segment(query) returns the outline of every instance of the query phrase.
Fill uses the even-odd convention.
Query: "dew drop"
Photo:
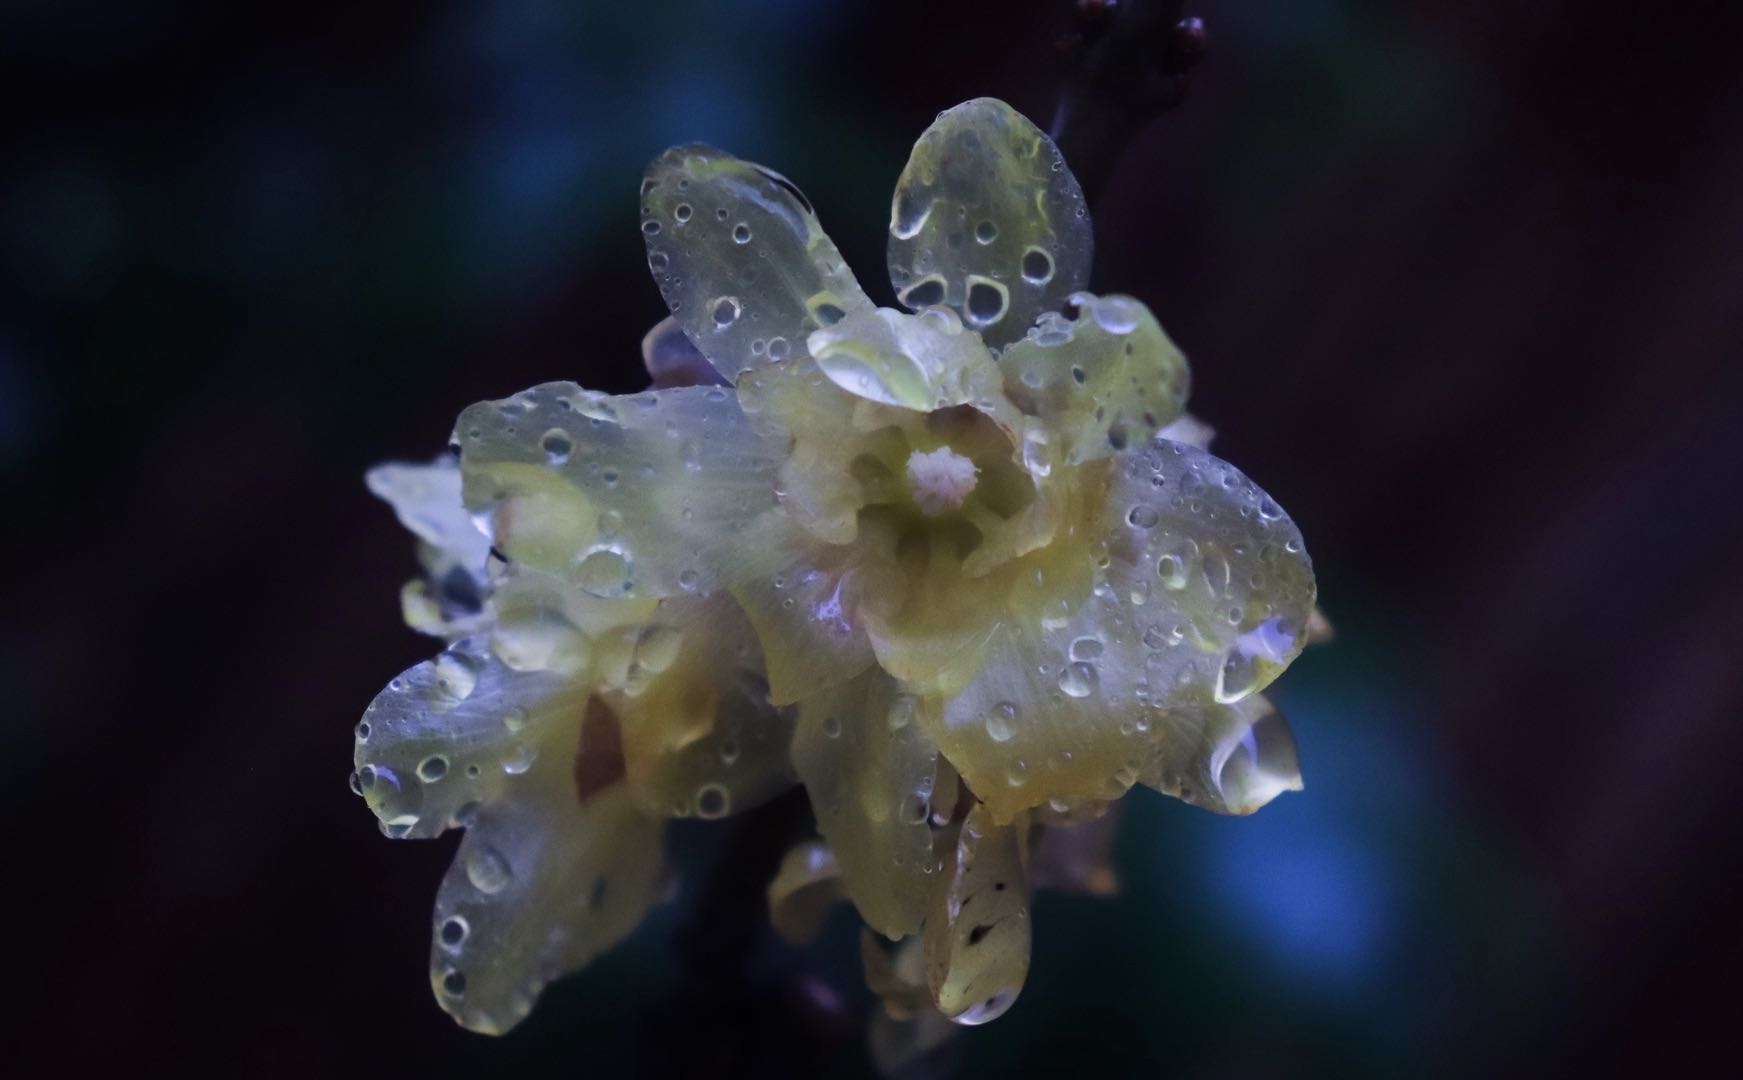
[[[1132,506],[1127,516],[1128,523],[1136,528],[1147,530],[1152,528],[1159,522],[1159,514],[1153,507],[1142,504]]]
[[[975,237],[978,243],[985,245],[991,244],[997,237],[999,231],[997,225],[989,220],[983,220],[976,225],[975,232]]]
[[[1068,696],[1075,698],[1085,698],[1096,690],[1099,679],[1098,669],[1092,664],[1086,661],[1077,661],[1067,665],[1061,670],[1058,680],[1059,689]]]
[[[692,207],[688,204],[680,203],[674,209],[673,214],[674,220],[681,224],[687,222],[691,218],[693,211]]]
[[[1023,255],[1021,266],[1022,277],[1030,284],[1041,285],[1049,281],[1054,273],[1054,263],[1052,257],[1043,249],[1031,246]]]
[[[965,311],[967,321],[978,326],[989,326],[1002,318],[1008,305],[1008,290],[1001,284],[986,278],[971,275],[969,279]]]
[[[752,238],[752,232],[748,225],[741,223],[733,228],[732,236],[735,242],[742,245],[749,242]]]
[[[1104,650],[1104,644],[1100,638],[1089,636],[1085,636],[1077,639],[1071,644],[1069,652],[1071,659],[1077,661],[1093,661],[1099,658]]]
[[[627,553],[614,546],[602,545],[592,549],[575,564],[571,577],[574,584],[589,595],[602,598],[622,597],[632,586],[632,565]]]
[[[730,794],[724,787],[718,784],[706,784],[697,791],[695,806],[697,817],[704,819],[715,819],[725,816],[730,808]]]
[[[497,894],[512,881],[512,873],[506,859],[492,847],[481,846],[468,854],[465,869],[468,880],[478,890],[487,894]]]
[[[464,942],[469,932],[469,925],[464,917],[456,915],[445,920],[440,927],[439,934],[442,944],[450,949],[456,949]]]
[[[1008,701],[997,705],[985,715],[983,722],[989,738],[996,742],[1008,742],[1015,734],[1014,722],[1017,715],[1017,707]]]
[[[767,353],[771,361],[780,361],[788,355],[789,349],[789,342],[783,337],[777,336],[770,339],[767,346]]]
[[[712,316],[716,332],[723,331],[734,323],[739,317],[741,310],[741,305],[735,297],[722,297],[714,302],[712,309]]]
[[[434,755],[421,762],[416,770],[420,779],[426,782],[437,782],[444,778],[448,770],[448,762],[446,758],[440,755]]]
[[[552,465],[560,465],[567,461],[573,450],[573,443],[567,432],[560,428],[551,428],[541,437],[540,444]]]

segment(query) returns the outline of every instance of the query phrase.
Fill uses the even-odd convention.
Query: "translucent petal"
[[[888,257],[891,279],[901,302],[910,309],[946,303],[995,347],[1020,339],[1040,312],[1057,309],[1087,281],[1094,239],[1081,190],[1050,139],[1008,104],[983,97],[947,110],[923,133],[897,183],[892,204]]]
[[[1243,815],[1258,810],[1284,791],[1300,791],[1303,787],[1295,741],[1286,721],[1263,695],[1255,694],[1229,705],[1203,705],[1168,711],[1164,721],[1170,734],[1163,749],[1141,778],[1146,785],[1190,803],[1221,813]]]
[[[630,782],[651,814],[716,818],[754,808],[797,783],[789,758],[793,716],[770,705],[754,635],[742,612],[722,593],[704,600],[663,600],[658,616],[641,630],[630,665],[628,691],[612,699],[623,720],[625,760]]]
[[[357,786],[389,837],[432,837],[465,820],[471,810],[503,795],[515,778],[551,744],[560,745],[559,756],[571,757],[586,694],[578,684],[550,673],[514,671],[493,657],[477,639],[469,639],[399,675],[368,707],[356,731],[354,758]]]
[[[814,542],[786,547],[773,543],[742,552],[742,579],[732,593],[742,605],[764,649],[770,699],[777,705],[787,705],[856,677],[874,662],[874,654],[859,615],[865,590],[877,590],[882,577],[866,566],[867,549],[860,546],[833,546]]]
[[[808,339],[809,352],[823,374],[839,387],[858,397],[923,413],[1001,395],[1002,382],[990,353],[977,335],[965,331],[959,318],[947,308],[932,308],[914,316],[885,307],[856,312],[832,325],[813,332]]]
[[[1304,644],[1317,593],[1311,564],[1298,528],[1273,499],[1233,466],[1204,451],[1178,443],[1158,442],[1117,459],[1106,506],[1110,562],[1103,601],[1125,600],[1130,639],[1143,647],[1150,702],[1164,709],[1195,702],[1231,703],[1264,688],[1298,655]]]
[[[1010,824],[994,824],[986,808],[976,804],[964,820],[954,850],[933,885],[924,938],[927,979],[937,1009],[958,1024],[977,1025],[999,1017],[1014,1003],[1027,976],[1030,954],[1029,893],[1025,866],[1027,820],[1020,818]]]
[[[651,164],[642,183],[642,226],[652,273],[673,315],[699,350],[728,378],[766,362],[804,354],[806,335],[870,304],[800,190],[779,174],[707,146],[687,145],[668,150]]]
[[[767,890],[771,922],[778,934],[791,944],[804,944],[814,939],[831,908],[844,898],[838,865],[828,846],[820,841],[808,841],[789,848]]]
[[[373,467],[366,475],[366,482],[372,493],[392,505],[401,523],[421,540],[448,556],[455,563],[482,580],[490,541],[476,526],[463,504],[461,496],[462,480],[458,462],[446,457],[428,465],[390,463]]]
[[[469,827],[437,895],[430,975],[438,1002],[467,1029],[492,1034],[504,1032],[524,1018],[545,984],[580,967],[634,931],[654,898],[662,867],[661,824],[643,814],[626,786],[618,783],[596,793],[583,805],[576,797],[569,754],[551,753],[518,778],[511,796],[483,807]]]
[[[1076,320],[1047,312],[1025,338],[1012,344],[999,356],[1009,396],[1026,412],[1043,418],[1062,439],[1067,462],[1079,463],[1145,444],[1180,415],[1188,395],[1190,379],[1186,360],[1143,304],[1125,296],[1096,297],[1081,292],[1071,298],[1080,308]]]
[[[726,380],[695,346],[675,319],[669,315],[651,328],[642,338],[641,349],[645,368],[656,390],[685,386],[708,385],[727,385]]]
[[[1312,571],[1296,528],[1272,501],[1230,465],[1185,445],[1163,443],[1110,464],[1102,528],[1106,546],[1097,554],[1083,536],[1075,548],[1080,565],[1102,564],[1087,595],[1046,604],[1013,604],[992,625],[983,665],[961,692],[922,711],[931,736],[998,821],[1053,799],[1113,799],[1128,789],[1169,742],[1166,712],[1188,706],[1235,701],[1267,685],[1300,651],[1314,598]],[[1047,549],[1048,559],[1069,564],[1069,538]]]
[[[775,477],[786,442],[754,433],[729,388],[687,387],[619,397],[598,396],[569,383],[553,383],[467,409],[459,424],[468,508],[491,517],[498,546],[512,558],[527,560],[596,597],[657,596],[710,592],[732,582],[748,553],[773,542],[770,535],[796,528],[776,511]],[[524,532],[538,543],[513,543]]]
[[[868,925],[886,936],[897,937],[915,932],[923,921],[933,858],[929,821],[938,753],[914,720],[916,703],[884,674],[875,671],[801,702],[792,747],[793,762],[808,791],[820,832],[836,855],[847,890]]]

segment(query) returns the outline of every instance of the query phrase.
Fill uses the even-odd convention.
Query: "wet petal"
[[[938,1010],[958,1024],[977,1025],[999,1017],[1014,1003],[1027,976],[1030,957],[1029,889],[1025,870],[1027,819],[1019,818],[1011,824],[994,824],[986,808],[978,805],[968,811],[954,849],[933,886],[925,933],[927,981]]]
[[[392,463],[373,467],[365,476],[370,491],[391,505],[402,524],[422,541],[441,552],[452,562],[482,580],[490,540],[475,526],[461,499],[462,478],[458,462],[451,458],[443,458],[429,465]]]
[[[869,1049],[881,1076],[895,1076],[905,1066],[947,1041],[956,1029],[932,1004],[930,989],[926,985],[924,947],[921,937],[910,938],[891,948],[867,930],[861,936],[861,957],[867,987],[880,998],[883,1007],[872,1014],[868,1036]]]
[[[810,841],[796,845],[787,852],[767,891],[772,925],[782,938],[792,944],[804,944],[814,939],[832,907],[845,897],[841,884],[839,868],[829,847],[820,841]]]
[[[1313,571],[1299,530],[1276,502],[1236,468],[1206,452],[1178,443],[1158,442],[1117,460],[1107,504],[1111,561],[1105,594],[1109,601],[1127,602],[1120,620],[1147,654],[1143,664],[1153,704],[1165,708],[1208,701],[1231,703],[1264,688],[1300,653],[1317,596]]]
[[[1254,812],[1283,792],[1303,790],[1295,741],[1285,719],[1263,695],[1255,694],[1231,705],[1208,705],[1168,711],[1164,721],[1170,734],[1162,751],[1141,778],[1146,785],[1217,813],[1242,815]]]
[[[665,600],[657,617],[641,630],[630,665],[627,692],[613,697],[623,723],[624,750],[629,780],[651,814],[716,818],[754,808],[797,783],[789,758],[792,716],[770,705],[755,636],[747,620],[724,593],[702,600]]]
[[[514,779],[551,744],[564,744],[559,756],[572,755],[586,694],[574,682],[546,672],[516,672],[491,655],[477,639],[458,643],[435,659],[418,664],[397,678],[370,704],[356,730],[354,760],[356,785],[389,837],[433,837],[463,821],[479,805],[502,796]]]
[[[836,385],[857,397],[909,410],[925,412],[1002,395],[1002,380],[989,351],[978,336],[965,331],[959,318],[947,308],[934,308],[913,316],[886,307],[855,312],[834,325],[813,332],[808,339],[808,348],[820,371]]]
[[[916,702],[885,675],[875,671],[801,702],[792,747],[793,762],[808,791],[819,829],[837,858],[847,890],[868,925],[890,938],[915,932],[925,916],[927,888],[932,866],[931,801],[936,777],[937,751],[914,721]]]
[[[1014,343],[999,356],[1009,395],[1025,412],[1041,417],[1063,440],[1066,460],[1072,464],[1107,456],[1129,447],[1142,446],[1182,413],[1190,383],[1186,360],[1143,304],[1127,296],[1100,297],[1078,292],[1071,299],[1080,309],[1076,320],[1048,312],[1025,338]]]
[[[656,389],[703,385],[726,385],[727,381],[695,346],[675,319],[669,315],[649,330],[642,339],[641,348],[645,368]]]
[[[620,783],[597,793],[583,805],[577,800],[566,754],[551,754],[519,778],[511,797],[481,808],[437,894],[431,964],[432,985],[440,1005],[470,1030],[494,1034],[509,1030],[526,1015],[546,983],[580,968],[636,928],[654,898],[662,864],[660,823],[643,815],[626,786]]]
[[[947,110],[923,133],[897,183],[892,205],[888,256],[891,280],[903,305],[913,308],[946,303],[995,347],[1020,339],[1040,312],[1057,309],[1087,281],[1094,241],[1081,190],[1050,139],[1011,107],[996,99],[980,98]]]
[[[1268,684],[1300,652],[1314,599],[1313,575],[1298,532],[1274,502],[1235,469],[1199,449],[1164,443],[1109,464],[1102,515],[1107,545],[1092,588],[1046,604],[1014,603],[991,626],[984,664],[959,693],[922,710],[933,739],[999,821],[1054,799],[1114,799],[1130,788],[1170,737],[1164,713],[1189,706],[1236,701]],[[1073,545],[1083,566],[1093,562],[1087,536]],[[1048,549],[1049,559],[1068,564],[1069,551]]]
[[[856,677],[874,662],[873,648],[862,627],[859,613],[865,588],[875,588],[879,577],[866,568],[863,548],[812,543],[792,547],[770,544],[745,553],[744,574],[732,594],[742,605],[764,649],[770,699],[777,705],[787,705]]]
[[[741,371],[787,356],[804,356],[806,335],[870,304],[821,226],[809,202],[791,182],[772,171],[707,146],[691,145],[669,149],[651,164],[643,180],[642,226],[652,273],[674,317],[699,350],[727,377],[734,380]]]
[[[467,409],[459,424],[468,507],[491,518],[498,545],[510,558],[528,561],[595,597],[656,596],[710,592],[730,583],[750,552],[771,542],[764,531],[794,528],[776,510],[775,473],[785,453],[785,442],[754,433],[731,391],[721,387],[687,387],[619,397],[598,396],[569,383],[553,383]],[[529,529],[536,543],[516,540]]]

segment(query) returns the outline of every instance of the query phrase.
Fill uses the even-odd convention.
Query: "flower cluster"
[[[447,641],[446,651],[389,683],[358,725],[353,782],[392,837],[467,831],[437,898],[431,972],[438,1000],[467,1028],[501,1032],[526,1015],[541,987],[629,934],[661,887],[663,819],[738,813],[802,782],[821,838],[794,851],[769,889],[776,928],[802,938],[832,899],[845,894],[873,932],[904,943],[892,954],[868,935],[867,976],[894,1018],[979,1024],[1009,1008],[1028,973],[1031,879],[1073,860],[1030,846],[1096,817],[1135,784],[1223,813],[1247,813],[1300,784],[1291,734],[1259,692],[1295,658],[1315,625],[1313,573],[1297,527],[1254,482],[1204,449],[1209,432],[1185,414],[1188,365],[1145,306],[1131,297],[1087,294],[1091,230],[1078,184],[1047,137],[1004,103],[982,98],[943,112],[917,143],[892,200],[888,269],[903,310],[877,307],[858,286],[799,189],[778,174],[701,145],[672,148],[651,165],[640,190],[649,265],[672,314],[643,343],[654,391],[615,398],[557,382],[465,410],[448,455],[433,465],[379,467],[369,481],[421,541],[425,575],[403,593],[408,623]],[[1106,882],[1094,857],[1057,876]]]

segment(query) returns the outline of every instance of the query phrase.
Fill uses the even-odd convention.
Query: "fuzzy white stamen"
[[[934,515],[959,508],[965,497],[976,488],[976,469],[971,460],[947,447],[941,447],[930,452],[913,451],[907,463],[907,475],[914,502],[924,514]]]

